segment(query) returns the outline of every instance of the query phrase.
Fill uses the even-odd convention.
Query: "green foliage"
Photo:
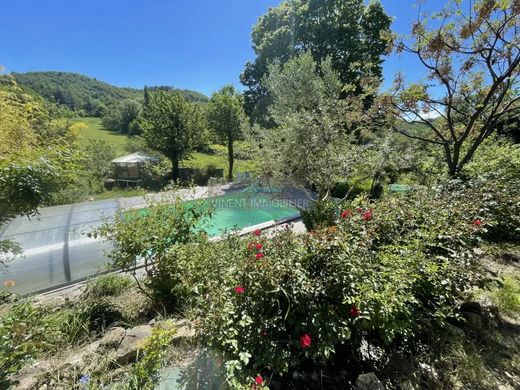
[[[365,77],[374,77],[376,84],[382,75],[381,56],[387,52],[391,19],[385,12],[378,1],[371,2],[366,7],[362,0],[326,0],[322,1],[299,0],[295,1],[284,1],[276,7],[270,8],[253,28],[252,34],[253,48],[257,56],[254,62],[248,62],[240,79],[248,89],[245,93],[247,112],[254,121],[265,124],[270,122],[265,111],[271,100],[264,81],[269,74],[269,64],[278,61],[283,64],[306,50],[310,51],[315,61],[319,64],[327,58],[331,58],[331,66],[338,74],[340,81],[344,84],[352,84],[359,88]]]
[[[204,123],[201,109],[193,103],[190,103],[178,93],[174,93],[167,91],[159,90],[149,94],[147,101],[144,106],[142,126],[143,132],[142,136],[149,147],[163,154],[172,161],[172,172],[174,181],[179,180],[179,165],[180,161],[188,157],[195,146],[204,143],[205,134]]]
[[[91,178],[88,182],[93,189],[93,182],[95,182],[98,188],[104,178],[112,172],[111,164],[110,163],[116,156],[115,149],[108,143],[102,140],[90,140],[83,150],[85,156],[83,162],[84,166],[83,169],[90,174]]]
[[[155,389],[160,378],[159,373],[160,368],[162,368],[166,353],[176,332],[174,328],[167,323],[153,329],[151,336],[147,339],[141,351],[142,356],[138,362],[134,364],[127,375],[128,379],[127,383],[123,386],[124,389],[135,390],[150,390]]]
[[[134,100],[126,99],[116,103],[108,108],[106,113],[102,118],[102,123],[105,128],[112,131],[126,134],[135,135],[140,133],[140,127],[138,123],[141,111],[141,104]]]
[[[119,274],[109,274],[92,279],[88,282],[87,287],[88,295],[95,298],[110,296],[117,296],[130,286],[132,283],[131,279],[127,276]]]
[[[122,100],[131,99],[139,101],[142,100],[142,90],[137,89],[116,87],[98,80],[79,74],[64,72],[29,72],[25,73],[12,73],[19,84],[35,92],[50,101],[67,107],[74,111],[78,114],[84,116],[93,116],[100,117],[104,115],[108,107]],[[183,96],[190,101],[207,101],[207,97],[197,92],[188,90],[176,90]]]
[[[24,165],[13,163],[0,168],[0,224],[5,222],[9,219],[18,215],[34,215],[39,205],[49,200],[50,193],[55,189],[58,177],[56,170],[49,162],[42,158],[31,164]]]
[[[343,89],[338,73],[333,70],[330,59],[324,60],[319,67],[308,52],[286,63],[283,67],[277,66],[271,67],[269,76],[265,82],[274,102],[269,110],[276,127],[261,133],[259,142],[262,146],[257,157],[260,173],[263,177],[277,185],[287,186],[314,184],[320,200],[328,197],[338,181],[348,178],[353,172],[355,165],[364,157],[355,142],[355,137],[347,131],[363,120],[363,105],[359,99],[340,99]]]
[[[16,306],[0,319],[0,387],[4,388],[8,388],[11,383],[8,379],[10,375],[16,373],[29,360],[33,357],[45,342],[47,335],[46,329],[42,322],[43,313],[26,302],[16,305]]]
[[[462,173],[466,176],[467,182],[465,183],[474,198],[479,200],[480,207],[479,216],[484,222],[489,232],[488,237],[493,240],[505,239],[514,242],[520,237],[520,146],[507,141],[492,137],[483,144],[473,160]]]
[[[494,291],[493,295],[501,312],[511,316],[516,316],[520,315],[520,280],[516,278],[510,276],[505,278],[504,278],[502,286],[495,291]]]
[[[167,292],[165,297],[155,292],[164,290],[157,279],[161,276],[158,270],[168,253],[177,245],[195,241],[206,235],[202,232],[197,232],[196,227],[212,212],[201,204],[196,203],[188,207],[178,198],[174,198],[167,203],[159,204],[152,204],[149,208],[137,210],[120,212],[98,229],[95,234],[115,243],[115,250],[111,252],[112,266],[118,269],[130,269],[141,262],[145,265],[156,300],[166,305],[175,307],[178,303],[175,299],[170,299]]]
[[[228,85],[212,95],[211,99],[206,112],[208,124],[210,128],[215,134],[220,143],[227,146],[228,168],[228,178],[231,182],[233,178],[234,150],[234,143],[242,137],[243,131],[246,121],[245,115],[242,105],[242,100],[238,93],[233,86]]]
[[[205,344],[222,354],[230,385],[249,385],[258,373],[265,373],[264,378],[280,372],[287,381],[307,361],[311,361],[316,372],[332,363],[336,353],[352,357],[341,363],[349,365],[361,361],[360,347],[366,336],[372,344],[391,349],[403,344],[412,349],[414,339],[437,328],[449,317],[456,315],[456,308],[471,287],[480,283],[482,277],[470,251],[479,231],[472,224],[473,211],[463,207],[446,193],[432,194],[415,193],[407,198],[390,198],[376,204],[359,201],[348,205],[350,211],[337,218],[337,225],[305,236],[283,232],[271,238],[254,237],[242,241],[238,248],[233,240],[227,250],[218,244],[212,258],[218,262],[224,252],[229,264],[224,271],[219,266],[215,276],[219,282],[216,290],[197,290],[207,297],[200,308],[201,330]],[[310,346],[300,339],[305,335],[310,335]]]
[[[518,94],[520,67],[520,38],[517,33],[518,6],[515,1],[507,0],[503,1],[482,0],[471,2],[468,7],[461,1],[450,1],[435,12],[425,16],[412,26],[411,35],[399,38],[396,47],[398,53],[405,51],[417,56],[427,74],[423,81],[406,84],[402,75],[397,75],[392,91],[385,98],[389,104],[391,115],[396,119],[404,118],[429,127],[426,135],[405,131],[406,136],[440,147],[444,155],[444,163],[450,176],[457,176],[472,159],[483,142],[493,133],[499,131],[506,134],[513,129],[519,106]],[[486,55],[482,57],[482,50],[486,50]]]
[[[328,200],[317,201],[313,202],[311,206],[307,209],[301,210],[302,218],[306,228],[310,231],[331,226],[335,224],[336,218],[338,211],[338,205],[334,201],[327,199]]]

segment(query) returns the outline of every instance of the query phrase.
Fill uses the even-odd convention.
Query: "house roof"
[[[139,153],[135,153],[114,159],[110,162],[115,163],[136,163],[150,161],[156,161],[160,160],[156,157],[149,156],[138,152]]]

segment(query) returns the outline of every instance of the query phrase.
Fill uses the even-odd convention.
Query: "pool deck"
[[[177,198],[187,201],[231,194],[241,192],[247,187],[243,185],[239,185],[233,183],[216,186],[199,186],[187,189],[182,189],[165,192],[149,194],[143,196],[139,196],[126,198],[118,198],[117,200],[122,210],[147,207],[152,203],[171,203]],[[295,204],[299,208],[305,208],[314,195],[300,189],[292,188],[279,193],[272,193]]]

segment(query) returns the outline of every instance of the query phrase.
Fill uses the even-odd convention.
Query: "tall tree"
[[[235,88],[230,85],[226,85],[220,90],[212,95],[210,102],[207,109],[207,114],[208,124],[210,128],[215,134],[220,143],[227,146],[228,152],[228,178],[231,182],[233,178],[234,154],[234,142],[242,137],[244,125],[246,121],[241,97]]]
[[[197,146],[199,139],[204,133],[202,116],[200,108],[195,103],[190,103],[177,92],[173,92],[164,90],[159,90],[152,92],[149,91],[148,103],[143,110],[143,118],[142,123],[143,137],[149,147],[162,153],[172,162],[172,171],[173,179],[176,183],[179,178],[179,165],[182,160],[188,157],[195,146]]]
[[[325,58],[330,58],[333,68],[338,74],[340,81],[346,84],[353,84],[360,88],[362,79],[368,76],[380,79],[382,74],[382,55],[388,51],[391,19],[385,12],[379,1],[371,1],[366,7],[363,0],[287,0],[267,12],[254,27],[252,34],[253,48],[257,56],[255,60],[246,64],[241,80],[248,89],[245,93],[246,112],[253,120],[262,123],[266,123],[265,112],[272,99],[263,81],[268,74],[269,64],[277,61],[282,64],[303,52],[309,51],[319,65]]]
[[[505,119],[518,117],[520,110],[519,76],[520,66],[520,30],[519,26],[520,4],[519,0],[479,0],[468,4],[460,1],[451,1],[439,12],[430,17],[423,16],[414,24],[410,40],[401,38],[397,44],[397,50],[414,54],[425,68],[427,75],[424,81],[407,85],[399,74],[396,79],[394,88],[391,92],[390,100],[395,116],[428,126],[429,133],[423,134],[401,131],[406,136],[442,147],[449,174],[454,176],[459,174],[464,167],[472,158],[483,141],[503,124]]]
[[[312,184],[316,187],[320,201],[327,199],[337,182],[348,178],[352,173],[357,161],[365,157],[356,144],[353,133],[349,129],[362,120],[364,110],[362,100],[356,97],[349,99],[342,98],[343,85],[333,67],[330,59],[323,60],[321,67],[313,60],[311,53],[304,53],[283,65],[272,65],[265,83],[274,100],[270,110],[277,127],[264,131],[261,141],[259,164],[266,179],[280,185],[304,185]]]

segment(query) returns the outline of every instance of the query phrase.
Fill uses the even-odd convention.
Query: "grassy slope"
[[[92,139],[98,139],[103,140],[110,144],[115,148],[118,155],[125,155],[125,147],[127,143],[129,138],[127,136],[120,134],[107,130],[102,126],[100,118],[91,117],[87,117],[76,120],[79,122],[83,122],[87,127],[81,131],[80,136],[80,143],[85,144]]]
[[[89,117],[78,119],[78,122],[84,122],[88,127],[80,132],[80,143],[85,144],[91,139],[100,139],[105,141],[115,147],[118,155],[122,155],[126,154],[125,147],[128,141],[129,137],[113,132],[107,130],[102,126],[100,118]],[[227,170],[228,164],[226,157],[214,154],[210,155],[196,152],[192,154],[192,158],[188,160],[183,161],[182,166],[193,168],[205,168],[210,165]],[[237,160],[236,159],[234,172],[238,172],[250,170],[251,165],[249,161]]]

